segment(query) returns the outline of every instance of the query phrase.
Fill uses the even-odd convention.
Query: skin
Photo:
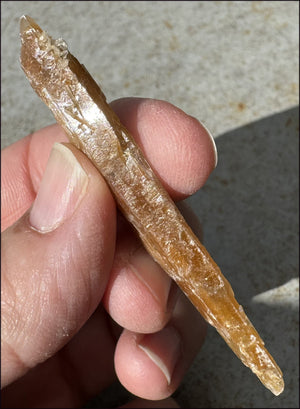
[[[203,319],[166,274],[144,250],[132,229],[116,209],[116,204],[103,178],[84,155],[72,146],[66,144],[89,177],[87,190],[75,212],[51,233],[39,233],[30,226],[30,213],[54,142],[68,142],[60,126],[55,124],[27,136],[2,151],[2,220],[2,290],[1,382],[3,407],[76,407],[83,404],[117,379],[132,393],[141,398],[123,407],[178,407],[174,400],[168,397],[176,390],[205,339],[206,326]],[[137,141],[154,170],[175,201],[182,200],[201,188],[215,167],[215,156],[213,144],[207,132],[199,122],[167,102],[140,98],[126,98],[112,102],[112,107]],[[163,371],[146,352],[150,349],[159,357],[169,375],[169,382]],[[202,234],[193,215],[185,211],[185,215],[196,233]]]

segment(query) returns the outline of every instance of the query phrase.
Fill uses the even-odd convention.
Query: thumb
[[[99,173],[82,153],[72,146],[55,143],[50,156],[38,193],[31,209],[12,226],[2,233],[2,248],[1,297],[2,301],[1,346],[2,355],[1,376],[1,388],[24,374],[29,369],[44,361],[61,348],[82,326],[98,305],[104,292],[113,258],[115,241],[115,204],[109,189]]]

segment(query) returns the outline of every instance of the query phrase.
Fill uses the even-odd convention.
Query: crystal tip
[[[273,387],[271,390],[275,396],[277,396],[281,394],[284,390],[284,383],[283,379],[281,379],[276,386],[277,387]]]
[[[280,369],[278,370],[266,370],[263,375],[260,379],[262,382],[273,394],[277,396],[281,394],[283,392],[284,388],[284,381]]]
[[[20,31],[21,35],[28,31],[34,29],[32,30],[42,31],[40,27],[38,25],[31,17],[27,15],[23,15],[20,19]]]

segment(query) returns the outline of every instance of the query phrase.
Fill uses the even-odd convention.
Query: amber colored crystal
[[[68,50],[64,40],[54,40],[47,34],[28,16],[22,16],[21,21],[21,64],[33,88],[52,111],[58,123],[63,127],[71,142],[87,156],[107,181],[121,210],[137,231],[145,247],[155,260],[175,281],[206,320],[217,330],[241,361],[255,373],[264,385],[276,395],[280,394],[284,388],[282,372],[264,346],[264,343],[235,298],[232,288],[202,244],[198,240],[155,175],[132,137],[109,106],[103,93],[87,71]]]

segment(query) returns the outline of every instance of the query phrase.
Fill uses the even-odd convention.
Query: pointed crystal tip
[[[273,387],[269,389],[273,392],[273,394],[277,396],[281,394],[284,390],[284,385],[285,387],[283,379],[281,379],[276,383],[278,384],[271,386]]]
[[[266,369],[262,372],[258,374],[258,373],[255,372],[261,381],[273,394],[277,396],[283,392],[284,388],[284,382],[280,368],[275,364],[275,367]]]
[[[21,35],[31,29],[39,31],[42,31],[40,27],[38,25],[32,18],[27,15],[23,15],[20,19],[20,31]]]

